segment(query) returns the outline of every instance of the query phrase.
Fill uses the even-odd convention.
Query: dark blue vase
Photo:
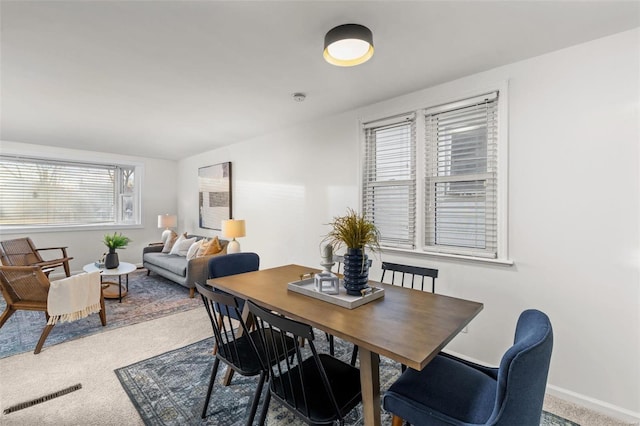
[[[361,290],[368,288],[368,278],[369,266],[368,257],[362,249],[356,249],[348,248],[347,252],[344,256],[344,268],[343,272],[344,278],[344,285],[349,295],[361,296]]]
[[[115,250],[116,249],[109,249],[109,253],[106,255],[105,260],[105,268],[108,269],[113,269],[118,268],[119,264],[119,260],[118,255]]]

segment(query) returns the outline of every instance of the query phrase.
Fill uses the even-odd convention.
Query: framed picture
[[[231,219],[232,211],[231,176],[231,162],[223,163],[199,168],[198,173],[199,197],[199,227],[208,229],[221,230],[221,221]]]

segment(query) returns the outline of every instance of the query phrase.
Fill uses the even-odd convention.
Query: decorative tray
[[[370,287],[370,291],[363,296],[356,296],[348,295],[343,285],[343,280],[340,278],[339,287],[339,294],[330,294],[316,291],[314,283],[314,277],[288,283],[288,290],[293,291],[308,296],[316,298],[323,301],[338,305],[348,309],[352,309],[372,301],[384,297],[384,288]]]

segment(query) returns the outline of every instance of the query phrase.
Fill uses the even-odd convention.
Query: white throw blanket
[[[69,322],[83,318],[93,313],[100,312],[101,308],[100,303],[101,290],[100,271],[96,271],[89,273],[84,273],[59,280],[51,282],[48,294],[47,310],[50,317],[48,323],[50,325],[54,325],[58,322]]]

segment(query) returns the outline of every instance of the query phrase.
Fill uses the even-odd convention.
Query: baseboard
[[[547,383],[547,394],[572,403],[607,416],[612,417],[631,424],[640,424],[640,413],[636,412],[602,401],[553,385]],[[450,350],[445,350],[444,352],[468,361],[483,365],[487,365],[483,361],[477,360]]]
[[[620,420],[632,424],[640,424],[640,413],[631,411],[621,407],[562,388],[549,384],[547,386],[547,393],[558,398],[578,405],[588,409]]]

